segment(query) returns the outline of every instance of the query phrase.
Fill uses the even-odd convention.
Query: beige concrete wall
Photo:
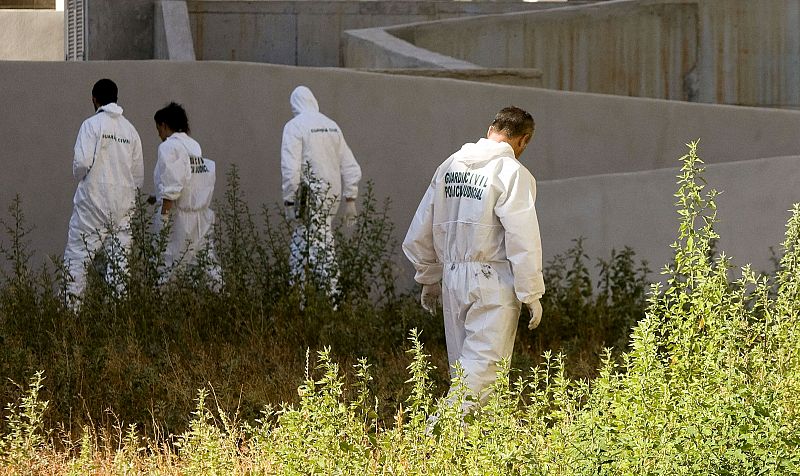
[[[64,28],[63,11],[33,10],[0,10],[0,60],[51,60],[56,61],[64,59]]]
[[[392,199],[391,217],[401,238],[435,167],[457,148],[484,135],[495,111],[511,103],[530,110],[537,120],[537,134],[522,160],[541,182],[584,175],[638,171],[674,166],[688,139],[702,138],[704,160],[713,163],[795,154],[800,150],[800,112],[718,106],[593,95],[450,80],[361,73],[335,69],[300,68],[247,63],[197,62],[0,62],[0,101],[11,114],[0,115],[0,162],[4,165],[0,180],[0,204],[8,204],[16,193],[22,194],[29,220],[37,226],[32,242],[42,255],[62,252],[76,183],[71,178],[72,149],[80,123],[93,112],[89,96],[93,82],[105,76],[119,83],[120,103],[143,138],[146,173],[145,192],[153,189],[151,177],[158,140],[152,120],[153,112],[172,99],[186,105],[193,131],[208,157],[217,160],[220,185],[225,171],[234,163],[240,165],[243,187],[253,204],[276,203],[280,198],[279,150],[283,125],[291,116],[287,97],[297,84],[306,84],[316,92],[322,110],[338,121],[363,169],[364,177],[374,181],[378,196]],[[593,203],[604,203],[608,213],[634,202],[644,215],[651,207],[670,206],[673,198],[668,194],[649,202],[634,194],[632,200],[597,201],[618,188],[563,187],[561,199],[543,182],[539,196],[547,255],[566,249],[571,239],[582,233],[600,247],[624,246],[599,232],[607,227],[604,213]],[[795,186],[791,177],[783,181],[755,180],[747,186],[768,196],[778,187]],[[764,214],[764,208],[742,207],[742,217]],[[635,180],[628,185],[646,190],[648,185]],[[579,214],[588,226],[573,226]],[[636,230],[640,222],[630,219],[626,226]],[[775,212],[783,221],[785,205]]]
[[[674,256],[669,244],[677,239],[679,218],[673,205],[678,168],[670,168],[636,173],[618,174],[539,182],[537,208],[541,224],[543,247],[549,254],[564,244],[564,237],[586,237],[585,248],[589,256],[609,259],[611,246],[619,250],[624,245],[630,245],[639,257],[646,257],[656,280],[663,267]],[[708,183],[707,188],[724,192],[717,199],[719,223],[714,227],[721,237],[716,249],[731,258],[736,274],[740,266],[750,263],[756,271],[772,271],[770,246],[779,252],[792,205],[800,201],[800,192],[796,185],[800,180],[800,156],[759,159],[732,163],[709,165],[704,175]],[[707,156],[701,141],[699,154],[702,158]]]

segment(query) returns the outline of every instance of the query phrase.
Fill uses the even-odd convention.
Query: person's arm
[[[182,154],[177,150],[167,146],[163,143],[159,147],[158,160],[161,165],[160,183],[156,184],[157,191],[162,201],[161,214],[168,214],[174,205],[173,202],[179,198],[183,189],[188,183],[191,177],[191,166],[187,156]]]
[[[507,188],[498,201],[495,207],[495,212],[505,230],[505,241],[507,257],[511,264],[517,298],[524,304],[530,304],[539,299],[545,292],[543,277],[541,240],[537,216],[535,208],[536,186],[533,176],[525,169],[521,167],[512,174],[507,183]]]
[[[295,125],[290,122],[284,127],[281,149],[282,198],[285,204],[290,203],[294,205],[296,195],[302,176],[302,138],[300,132]]]
[[[139,135],[134,131],[133,138],[134,136],[132,164],[132,174],[135,186],[139,189],[143,188],[144,176],[143,156],[141,142]]]
[[[96,152],[99,145],[98,135],[93,129],[89,121],[85,121],[80,127],[74,148],[74,152],[72,168],[74,179],[81,180],[87,175],[93,164]]]
[[[342,195],[346,201],[351,202],[357,198],[358,194],[358,186],[362,176],[362,171],[353,154],[346,142],[343,135],[340,135],[339,153],[341,161]]]
[[[415,281],[424,285],[436,284],[441,281],[443,266],[436,254],[433,242],[433,205],[435,194],[435,182],[432,181],[420,203],[403,242],[402,247],[405,254],[416,270]]]

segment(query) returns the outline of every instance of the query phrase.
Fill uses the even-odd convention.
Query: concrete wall
[[[584,235],[601,250],[633,244],[642,255],[650,256],[646,241],[628,242],[606,230],[621,226],[644,235],[642,216],[674,202],[667,185],[643,199],[651,186],[636,176],[625,185],[642,193],[623,194],[621,183],[593,186],[591,181],[549,185],[545,181],[583,175],[638,171],[675,166],[687,140],[702,138],[702,156],[709,164],[795,154],[800,150],[800,112],[706,105],[594,95],[449,80],[363,73],[334,69],[299,68],[248,63],[137,61],[107,62],[0,62],[0,103],[15,114],[0,115],[0,162],[5,166],[0,178],[0,204],[8,204],[17,192],[22,195],[29,220],[37,226],[31,240],[41,256],[62,253],[75,185],[71,177],[72,148],[80,123],[93,112],[90,101],[91,85],[102,76],[115,80],[120,88],[120,103],[142,136],[145,155],[146,192],[152,191],[151,177],[158,141],[151,115],[171,99],[183,103],[188,110],[194,136],[200,141],[207,156],[218,161],[219,183],[232,163],[240,165],[243,189],[254,205],[280,201],[279,149],[283,124],[292,117],[287,99],[294,86],[305,83],[316,92],[322,110],[338,121],[363,169],[364,177],[374,181],[377,195],[392,199],[391,217],[401,238],[436,165],[464,143],[482,137],[494,112],[512,102],[531,111],[537,122],[537,135],[522,159],[540,182],[539,204],[546,256],[565,250],[573,237]],[[744,170],[736,188],[725,189],[727,195],[742,196],[738,212],[744,220],[759,220],[770,215],[783,222],[787,206],[778,202],[774,210],[762,204],[781,191],[792,194],[798,180],[784,171],[765,177],[758,167]],[[759,230],[742,230],[737,236],[761,250],[774,243],[761,243]],[[628,221],[623,221],[627,209],[639,209]],[[667,243],[673,235],[659,234]]]
[[[355,1],[351,0],[271,1],[189,0],[188,3],[197,58],[204,60],[235,60],[311,66],[340,66],[340,38],[344,30],[422,21],[516,11],[540,10],[565,5],[563,1],[530,3],[516,2],[490,2],[416,1]]]
[[[559,9],[535,14],[503,15],[455,22],[422,24],[391,29],[391,33],[419,47],[488,67],[534,67],[542,70],[546,88],[680,100],[688,99],[684,86],[686,76],[696,64],[696,5],[679,1],[661,1],[613,2],[597,5]]]
[[[155,8],[154,41],[154,59],[161,59],[185,61],[196,60],[190,27],[187,6],[184,1],[156,1]]]
[[[566,4],[557,0],[534,3],[514,2],[456,2],[440,0],[373,1],[345,0],[312,0],[308,1],[286,0],[188,0],[187,5],[190,13],[197,58],[208,60],[235,60],[297,65],[326,66],[339,66],[339,39],[343,30],[409,22],[522,10],[536,10]],[[151,59],[155,56],[154,33],[156,0],[84,0],[87,10],[87,60]],[[573,4],[593,3],[592,0],[569,1]]]
[[[698,75],[700,100],[704,102],[800,108],[800,0],[699,0],[701,47],[699,52]]]
[[[150,59],[154,57],[154,48],[155,0],[84,0],[87,9],[86,18],[86,59],[90,60],[135,59]]]
[[[51,60],[55,61],[64,59],[64,20],[63,11],[33,10],[0,10],[0,60]]]
[[[800,0],[618,0],[601,3],[541,11],[432,22],[384,29],[397,38],[429,52],[487,67],[530,67],[542,70],[545,88],[729,104],[800,108]],[[365,44],[360,32],[346,32],[360,48],[346,49],[344,65],[364,68],[381,67],[399,46],[392,42]],[[374,65],[368,63],[371,57],[378,58]]]
[[[596,176],[543,182],[539,183],[537,203],[544,249],[551,254],[552,250],[564,245],[564,237],[586,237],[585,248],[589,256],[608,259],[611,245],[619,250],[623,244],[631,246],[640,258],[646,257],[656,280],[663,267],[674,256],[669,244],[677,239],[679,218],[673,205],[678,168],[670,168],[644,172]],[[718,208],[716,230],[721,236],[717,248],[733,260],[734,272],[738,274],[738,267],[751,263],[756,271],[772,271],[770,247],[780,252],[792,204],[800,202],[800,192],[794,184],[800,183],[800,156],[761,159],[731,163],[709,165],[704,175],[708,183],[707,188],[724,192],[717,198]],[[701,140],[699,154],[701,158],[706,157]]]

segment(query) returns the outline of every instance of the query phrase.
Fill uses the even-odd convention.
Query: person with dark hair
[[[516,107],[507,107],[498,112],[490,126],[486,138],[465,145],[438,167],[418,208],[402,245],[404,252],[416,269],[415,280],[422,285],[421,305],[432,314],[442,304],[447,348],[452,377],[457,363],[463,367],[465,383],[473,401],[467,401],[464,411],[487,398],[501,359],[511,356],[522,303],[528,308],[531,317],[529,329],[537,328],[542,316],[541,297],[545,292],[542,269],[542,255],[538,221],[535,208],[536,188],[535,178],[518,160],[534,136],[534,121],[529,113]]]
[[[159,211],[155,218],[156,231],[160,232],[170,222],[169,238],[165,252],[165,265],[168,272],[177,266],[196,265],[198,252],[204,249],[209,250],[206,271],[214,288],[221,286],[221,273],[215,257],[211,236],[215,216],[210,207],[212,201],[216,178],[214,161],[204,158],[199,143],[189,136],[189,124],[186,112],[181,105],[173,102],[155,113],[154,118],[158,134],[162,142],[158,148],[158,160],[153,174]]]
[[[92,103],[96,114],[82,122],[74,148],[73,175],[79,182],[73,201],[75,206],[70,221],[67,245],[64,254],[65,264],[70,277],[67,286],[67,301],[70,307],[77,309],[86,286],[86,268],[93,256],[101,247],[105,248],[109,263],[107,277],[119,294],[125,291],[123,274],[128,270],[126,256],[130,246],[131,235],[129,222],[136,195],[143,182],[143,159],[140,138],[135,128],[122,114],[123,110],[117,103],[117,85],[109,79],[102,79],[96,82],[92,90]]]
[[[305,86],[297,86],[291,94],[290,104],[295,117],[284,126],[281,151],[282,193],[287,216],[294,224],[290,253],[290,264],[293,282],[303,282],[306,278],[306,269],[311,270],[318,285],[333,297],[339,296],[338,271],[334,257],[334,239],[332,231],[332,219],[339,209],[340,204],[344,204],[344,219],[348,226],[353,224],[356,216],[356,202],[361,170],[337,123],[320,112],[318,103],[310,89]]]

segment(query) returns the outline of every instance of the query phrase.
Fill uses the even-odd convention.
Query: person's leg
[[[464,325],[468,309],[471,304],[468,298],[469,293],[465,286],[466,281],[465,277],[467,272],[462,263],[457,265],[447,265],[443,275],[442,286],[442,307],[444,322],[444,327],[451,379],[455,378],[455,367],[461,355],[462,349],[466,335]]]
[[[465,384],[482,403],[488,397],[490,388],[496,379],[498,364],[503,358],[511,357],[518,323],[521,305],[515,295],[512,276],[509,265],[502,263],[476,264],[471,281],[471,293],[476,301],[467,309],[464,324],[465,335],[459,358],[465,373]]]
[[[324,241],[317,244],[315,251],[315,258],[320,260],[319,266],[316,267],[318,278],[318,284],[322,290],[323,288],[327,295],[335,300],[340,299],[339,278],[339,270],[336,258],[336,243],[333,235],[332,222],[332,217],[328,217],[320,234]]]
[[[126,291],[126,279],[128,272],[128,255],[130,252],[132,239],[129,219],[125,218],[119,225],[112,225],[110,232],[105,244],[108,260],[106,279],[109,284],[115,291],[117,297],[123,296]]]
[[[74,210],[70,221],[67,242],[64,253],[64,262],[69,276],[66,285],[66,302],[72,309],[76,310],[85,291],[86,283],[87,266],[95,252],[100,246],[100,236],[96,230],[87,230],[80,216],[78,210]]]
[[[308,260],[309,250],[308,242],[306,238],[307,230],[305,226],[301,225],[296,225],[292,231],[290,244],[289,266],[290,270],[289,285],[302,284],[305,279],[305,267]]]

